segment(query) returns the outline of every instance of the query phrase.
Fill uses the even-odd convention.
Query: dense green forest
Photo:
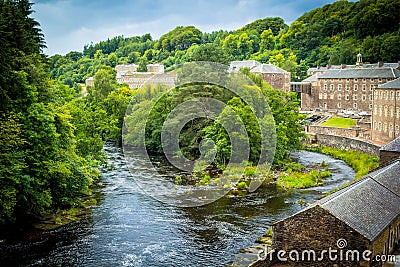
[[[204,33],[192,26],[179,26],[155,40],[148,34],[128,38],[120,36],[95,44],[86,45],[81,52],[73,51],[66,54],[48,57],[43,54],[44,38],[37,22],[31,18],[31,5],[28,0],[7,0],[0,2],[0,186],[0,224],[12,223],[45,215],[56,210],[79,206],[85,197],[91,195],[91,185],[100,177],[96,168],[105,160],[101,150],[104,142],[108,140],[121,141],[121,130],[126,108],[134,95],[139,100],[141,91],[153,89],[132,90],[116,83],[114,67],[118,64],[134,63],[144,66],[148,63],[162,62],[168,69],[182,63],[193,61],[211,61],[225,63],[234,60],[255,59],[261,62],[269,62],[292,72],[292,79],[296,81],[303,79],[309,66],[344,63],[354,63],[356,54],[362,52],[366,61],[397,61],[400,54],[399,21],[400,0],[362,0],[358,2],[341,1],[307,12],[289,26],[280,18],[267,18],[258,20],[235,31],[219,31]],[[299,148],[301,116],[296,112],[299,104],[295,94],[289,94],[273,89],[258,76],[243,72],[251,78],[267,98],[273,114],[277,131],[277,151],[274,163],[281,164],[286,160],[289,151]],[[218,123],[203,121],[196,126],[205,126],[203,131],[189,128],[182,140],[187,144],[184,152],[195,157],[198,150],[193,145],[199,134],[206,137],[221,137],[221,144],[228,140]],[[226,99],[231,107],[245,118],[249,112],[240,100],[234,97]],[[94,85],[83,94],[82,84],[88,76],[94,76]],[[230,151],[220,144],[219,162],[223,163]],[[250,136],[258,141],[258,133],[256,129]],[[159,143],[148,143],[157,151]],[[253,151],[253,157],[257,159],[257,151]]]

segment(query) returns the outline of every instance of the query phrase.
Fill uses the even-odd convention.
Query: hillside
[[[365,61],[374,62],[381,60],[389,62],[398,62],[400,53],[400,12],[400,0],[361,0],[357,2],[349,2],[345,0],[340,0],[304,14],[289,26],[285,24],[282,18],[267,18],[257,20],[235,31],[230,32],[223,30],[205,34],[193,26],[179,26],[155,40],[149,34],[127,38],[120,36],[95,44],[86,45],[82,52],[71,52],[64,56],[56,55],[51,58],[50,70],[53,76],[64,83],[73,87],[75,83],[81,83],[88,77],[94,75],[101,65],[108,65],[113,67],[117,64],[135,63],[140,64],[162,62],[167,68],[186,61],[207,60],[216,61],[225,63],[234,60],[255,59],[261,62],[268,62],[292,72],[292,77],[294,81],[302,80],[306,75],[306,71],[309,66],[343,63],[347,64],[354,63],[356,53],[362,53]]]

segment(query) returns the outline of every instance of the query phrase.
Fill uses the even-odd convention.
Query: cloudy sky
[[[233,30],[257,19],[272,16],[280,16],[289,24],[299,17],[303,13],[326,4],[334,2],[334,0],[185,0],[62,0],[32,0],[34,4],[32,9],[36,12],[32,15],[41,25],[48,47],[44,52],[49,55],[58,54],[64,54],[70,51],[82,51],[85,44],[93,43],[120,35],[127,37],[149,33],[156,39],[179,25],[193,25],[205,32],[222,29],[227,30]]]

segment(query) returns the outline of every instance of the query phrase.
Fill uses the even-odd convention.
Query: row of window
[[[353,109],[356,110],[358,109],[358,105],[357,103],[353,103]],[[337,103],[337,108],[340,109],[342,108],[342,103],[340,102]],[[328,108],[327,103],[323,103],[323,108],[327,109]],[[373,106],[371,105],[373,104],[369,105],[369,109],[372,110]],[[321,108],[322,108],[321,104],[320,107]]]
[[[396,92],[396,94],[395,93],[394,91],[389,91],[391,92],[384,90],[386,91],[379,90],[374,92],[375,99],[379,99],[381,100],[386,99],[384,100],[389,100],[390,97],[390,100],[394,100],[396,95],[396,97],[396,98],[399,102],[400,100],[400,91]]]
[[[319,95],[319,99],[328,99],[328,94],[326,93],[320,93]],[[363,100],[361,101],[366,101],[367,99],[367,95],[362,95],[361,99]],[[330,94],[332,95],[329,95],[329,99],[333,100],[335,99],[335,95],[334,94]],[[337,100],[341,101],[342,99],[342,95],[340,94],[338,95],[337,96]],[[358,96],[357,95],[353,95],[352,99],[356,101],[358,100]],[[345,95],[345,100],[349,101],[350,100],[350,96],[349,95]],[[369,96],[369,100],[371,101],[373,100],[373,96],[371,93]]]
[[[336,90],[335,89],[335,85],[333,84],[327,85],[329,84],[324,84],[323,88],[325,92],[326,91],[327,91],[329,85],[329,89],[332,91]],[[369,87],[370,91],[372,91],[377,87],[374,85],[370,85]],[[337,90],[340,91],[342,90],[342,84],[338,84],[337,86]],[[355,84],[353,87],[354,92],[355,91],[358,91],[358,84]],[[365,91],[367,90],[367,85],[365,84],[362,85],[362,90]],[[346,85],[345,88],[346,91],[350,91],[350,85]]]
[[[393,133],[393,130],[395,130],[395,134],[397,137],[400,133],[399,125],[395,125],[395,129],[393,126],[393,124],[389,124],[380,122],[374,121],[373,126],[374,130],[378,131],[382,131],[386,133],[386,132]]]
[[[379,113],[379,115],[381,118],[384,114],[384,117],[388,117],[390,115],[391,119],[392,117],[393,119],[395,110],[396,110],[396,118],[399,119],[400,119],[400,107],[398,107],[394,108],[393,106],[389,108],[388,106],[382,106],[374,105],[374,114],[376,117]]]
[[[369,78],[370,82],[376,82],[374,81],[382,82],[389,81],[391,80],[390,78],[386,79],[384,78],[380,78],[374,79],[376,78]],[[365,82],[367,81],[367,78],[363,78],[359,80],[363,80],[361,81]],[[346,82],[350,82],[351,79],[349,78],[345,78]],[[359,79],[357,78],[353,79],[354,82],[358,82]],[[338,81],[341,82],[345,79],[339,78]],[[335,81],[335,79],[331,78],[330,80],[331,82]],[[322,80],[325,82],[329,79],[325,79],[327,80]]]

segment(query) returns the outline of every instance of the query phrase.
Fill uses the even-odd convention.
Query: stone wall
[[[380,146],[375,145],[366,141],[348,138],[341,136],[330,135],[324,134],[316,134],[316,139],[318,144],[325,146],[334,147],[332,148],[342,149],[353,150],[361,152],[374,156],[379,157],[380,153]]]
[[[360,133],[365,130],[359,127],[341,128],[324,126],[316,125],[312,125],[308,126],[308,132],[312,133],[319,134],[333,135],[346,137],[350,138],[354,138],[359,137]]]

